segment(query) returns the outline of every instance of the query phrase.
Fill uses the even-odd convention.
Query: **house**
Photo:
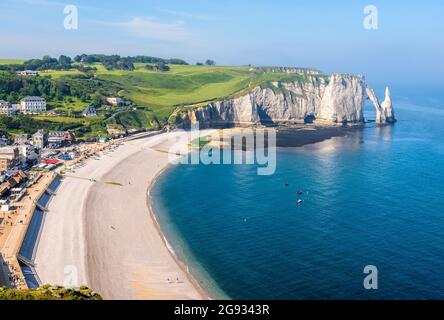
[[[22,144],[17,146],[17,147],[19,151],[19,159],[20,163],[24,164],[29,162],[32,163],[38,162],[40,157],[38,152],[34,146],[30,144]]]
[[[7,115],[7,116],[11,116],[17,113],[17,111],[12,104],[7,101],[1,100],[0,101],[0,114]]]
[[[16,71],[17,75],[26,76],[38,76],[38,72],[36,71],[29,70],[26,70],[22,71]]]
[[[48,137],[47,141],[50,148],[58,148],[62,146],[72,144],[75,140],[75,135],[69,130],[64,132],[62,131],[52,131],[48,133]]]
[[[65,143],[69,145],[75,142],[76,138],[75,139],[75,135],[72,131],[68,130],[69,131],[64,132],[64,139]]]
[[[58,148],[62,146],[65,140],[65,132],[61,131],[52,131],[48,133],[48,140],[47,138],[48,146],[51,148]]]
[[[43,149],[45,147],[46,143],[44,130],[43,129],[39,129],[36,133],[33,134],[32,138],[32,142],[35,148]]]
[[[19,134],[15,135],[14,139],[14,143],[19,145],[24,144],[26,144],[28,141],[28,135],[26,134]]]
[[[113,106],[121,106],[125,104],[125,102],[123,98],[119,97],[107,97],[106,100],[106,102]]]
[[[4,182],[0,185],[0,195],[3,196],[7,193],[13,188],[14,188],[27,180],[28,177],[26,173],[21,170],[20,169],[17,173],[9,178]]]
[[[4,147],[0,148],[0,170],[1,172],[10,170],[19,164],[19,151],[17,147]]]
[[[90,117],[97,116],[97,112],[95,107],[91,105],[92,106],[87,107],[83,112],[83,116],[88,117]]]
[[[25,114],[34,113],[44,111],[46,111],[46,101],[44,98],[32,96],[27,96],[20,101],[20,111]]]

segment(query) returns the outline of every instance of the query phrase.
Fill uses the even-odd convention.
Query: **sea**
[[[371,120],[376,117],[372,105],[366,105],[365,114],[368,123],[362,128],[349,131],[347,135],[300,147],[279,147],[277,151],[277,166],[275,174],[267,176],[257,175],[257,165],[171,165],[158,179],[151,192],[154,212],[169,243],[177,257],[186,263],[190,271],[212,298],[223,299],[444,299],[444,90],[438,87],[391,86],[392,98],[398,122],[392,126],[377,127]],[[384,96],[384,87],[377,90],[380,97]]]

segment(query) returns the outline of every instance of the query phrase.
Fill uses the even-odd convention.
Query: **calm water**
[[[269,176],[257,176],[255,166],[231,166],[177,165],[168,170],[159,179],[153,190],[154,209],[162,227],[178,255],[187,261],[192,271],[215,296],[242,299],[392,299],[414,299],[444,298],[444,161],[444,99],[440,91],[421,100],[420,93],[393,92],[399,122],[393,127],[375,128],[372,124],[347,136],[300,148],[278,149],[276,174]],[[368,291],[363,288],[363,270],[366,265],[376,265],[379,271],[379,290]],[[304,190],[303,205],[296,204],[298,190]],[[368,118],[374,118],[374,112],[369,108]]]

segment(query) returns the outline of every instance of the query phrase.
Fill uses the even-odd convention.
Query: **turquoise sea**
[[[398,122],[393,126],[379,128],[370,122],[365,128],[353,131],[346,136],[303,147],[278,149],[276,174],[269,176],[258,176],[255,165],[178,165],[170,167],[158,180],[151,193],[154,200],[154,210],[161,226],[177,255],[187,263],[191,271],[214,297],[246,299],[444,299],[444,96],[442,88],[393,87],[392,96]],[[378,290],[366,290],[363,286],[365,265],[375,265],[378,269]],[[367,119],[374,119],[374,111],[369,107],[366,111]],[[296,203],[299,198],[305,200],[301,206]],[[304,191],[303,195],[297,196],[296,191]]]

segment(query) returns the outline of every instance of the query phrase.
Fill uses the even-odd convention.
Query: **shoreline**
[[[335,126],[309,126],[305,125],[297,127],[279,127],[277,137],[277,148],[297,148],[314,144],[338,137],[343,137],[354,131],[364,128],[366,125],[356,125],[347,127]],[[174,246],[169,241],[167,236],[163,233],[162,228],[157,218],[152,205],[151,191],[157,182],[158,178],[174,165],[170,163],[159,172],[151,182],[147,190],[147,206],[160,235],[171,254],[178,264],[189,276],[191,281],[211,299],[219,299],[216,295],[212,296],[211,290],[203,288],[199,282],[207,280],[205,276],[200,275],[199,272],[192,273],[187,262],[187,258],[186,254],[181,259],[174,250]],[[234,127],[236,128],[218,129],[213,129],[216,131],[223,130],[227,136],[234,136],[242,131],[245,127]],[[283,139],[279,137],[283,130],[288,137],[296,140],[296,144],[289,144]],[[220,288],[217,289],[224,294],[224,297],[230,299],[228,295]]]
[[[149,214],[156,228],[156,230],[161,238],[165,246],[177,264],[187,276],[188,279],[199,293],[201,294],[204,299],[202,300],[213,300],[214,297],[211,297],[210,293],[205,290],[199,283],[198,279],[192,274],[187,263],[178,257],[174,250],[173,246],[171,245],[166,236],[163,232],[152,207],[151,190],[154,186],[161,175],[172,166],[169,164],[160,170],[152,180],[147,188],[146,192],[147,198],[146,203]]]
[[[42,231],[42,238],[37,249],[36,259],[37,273],[44,283],[59,285],[66,285],[66,266],[70,267],[76,276],[75,286],[87,285],[101,294],[106,299],[171,299],[175,300],[206,299],[211,298],[188,271],[186,264],[178,259],[170,250],[168,241],[161,231],[148,199],[148,193],[157,177],[169,166],[168,154],[153,150],[160,145],[168,147],[168,135],[162,133],[151,137],[125,142],[115,153],[105,155],[98,161],[91,159],[73,175],[66,176],[49,208],[49,214]],[[122,182],[129,178],[130,184],[124,183],[120,186],[106,184],[106,180]],[[123,215],[131,215],[131,219],[126,219]],[[97,180],[94,184],[89,178]]]
[[[171,166],[167,154],[160,149],[170,147],[168,139],[170,133],[160,133],[156,135],[125,142],[116,153],[115,159],[96,161],[92,159],[75,175],[81,178],[66,176],[50,206],[50,213],[55,212],[62,217],[48,216],[42,228],[42,236],[36,255],[36,270],[43,283],[49,283],[55,285],[66,285],[66,266],[74,267],[77,277],[77,286],[87,285],[101,294],[106,299],[170,299],[175,300],[202,299],[211,299],[211,295],[199,284],[199,277],[192,274],[189,269],[185,258],[178,257],[163,231],[152,208],[151,190],[160,175]],[[105,181],[120,181],[124,179],[131,179],[128,185],[122,185],[128,192],[115,191],[120,187],[107,185]],[[200,132],[201,136],[208,135],[219,129],[208,129]],[[135,214],[131,219],[122,218],[122,214]],[[177,276],[177,283],[169,282]],[[86,178],[98,179],[93,183]],[[146,209],[151,218],[146,219]],[[139,172],[146,172],[141,178]],[[60,243],[55,249],[53,243]]]

